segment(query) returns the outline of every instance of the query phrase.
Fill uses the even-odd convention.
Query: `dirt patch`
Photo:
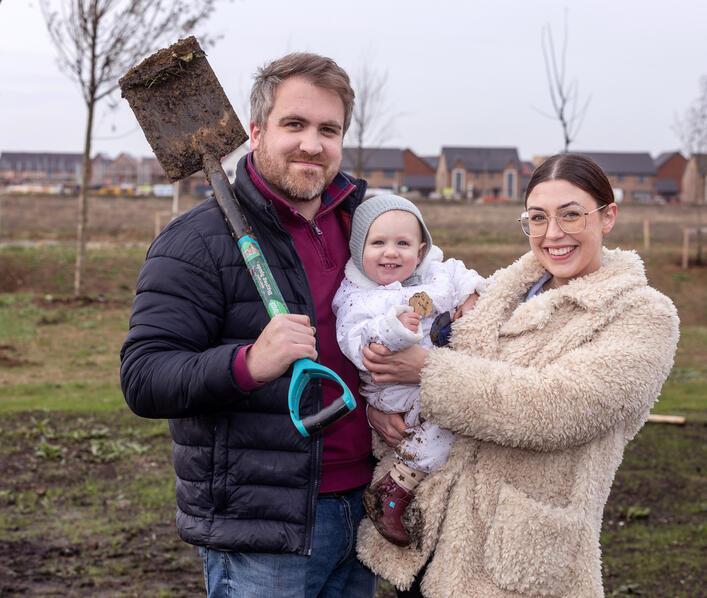
[[[174,502],[171,485],[170,445],[166,424],[156,431],[154,422],[139,420],[128,414],[82,417],[59,413],[32,412],[4,415],[0,424],[0,534],[0,596],[77,596],[100,595],[141,596],[194,596],[203,593],[200,560],[194,549],[179,540],[174,524]]]
[[[13,356],[16,352],[16,348],[11,345],[0,345],[0,367],[6,367],[10,368],[15,367],[19,367],[29,365],[34,365],[30,361]]]

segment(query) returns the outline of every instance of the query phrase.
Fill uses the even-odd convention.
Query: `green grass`
[[[0,386],[0,413],[41,410],[80,413],[112,412],[118,410],[128,410],[121,391],[116,384],[106,383],[82,382],[76,381],[67,383],[55,384],[48,382],[42,382]]]

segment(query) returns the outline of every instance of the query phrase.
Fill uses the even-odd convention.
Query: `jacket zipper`
[[[323,232],[319,227],[314,218],[310,221],[308,221],[309,228],[312,235],[315,248],[322,264],[323,268],[328,270],[332,268],[333,264],[323,239]]]
[[[304,547],[304,551],[307,556],[312,554],[313,533],[316,502],[318,497],[321,479],[320,473],[323,449],[320,433],[314,436],[314,462],[313,466],[314,476],[314,482],[309,500],[307,516],[307,522]],[[302,262],[298,258],[296,266],[301,274],[307,291],[306,303],[310,310],[309,316],[312,325],[316,327],[316,315],[314,311],[314,305],[306,274]],[[296,250],[291,237],[270,210],[266,207],[266,214],[274,221],[276,228],[281,231],[289,244],[292,252],[296,256]],[[316,411],[320,411],[322,404],[321,382],[316,381],[317,387],[320,391],[315,405]],[[316,229],[312,228],[313,233],[324,234],[312,219],[312,223]],[[320,348],[317,343],[317,351]]]

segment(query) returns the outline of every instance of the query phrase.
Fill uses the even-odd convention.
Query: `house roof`
[[[0,155],[0,164],[9,169],[19,169],[21,164],[24,170],[46,170],[50,169],[55,170],[69,170],[82,165],[83,153],[34,152],[2,152]]]
[[[439,155],[434,155],[436,156],[422,156],[420,157],[424,160],[436,171],[438,165],[439,159]]]
[[[448,168],[452,168],[455,163],[459,161],[462,163],[467,171],[482,172],[501,172],[510,162],[519,163],[519,158],[517,149],[512,147],[443,147],[442,150]]]
[[[653,160],[648,152],[602,152],[579,151],[575,152],[592,159],[604,170],[607,175],[629,175],[652,176],[656,176],[656,167]]]
[[[402,171],[404,168],[403,155],[401,148],[363,148],[363,154],[362,158],[364,170],[373,170]],[[346,171],[352,171],[356,169],[357,154],[358,148],[350,147],[343,148],[342,169]]]
[[[662,194],[676,194],[680,191],[678,183],[674,179],[661,178],[656,180],[655,185],[655,189],[657,193]]]
[[[675,156],[679,154],[682,158],[682,154],[678,151],[672,151],[668,152],[664,152],[660,154],[655,158],[654,162],[656,169],[660,168],[663,165],[670,159]]]

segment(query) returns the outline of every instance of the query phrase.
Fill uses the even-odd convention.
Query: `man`
[[[129,334],[122,349],[121,382],[127,402],[138,416],[170,418],[177,483],[177,525],[181,538],[201,548],[208,596],[374,596],[376,578],[355,559],[356,528],[363,515],[361,492],[371,477],[370,436],[363,405],[319,435],[303,439],[290,420],[287,403],[291,362],[304,357],[315,359],[337,372],[353,391],[358,385],[357,371],[338,349],[331,303],[349,257],[348,242],[351,214],[363,198],[366,184],[340,173],[343,137],[351,118],[354,96],[347,74],[329,58],[295,52],[259,70],[251,94],[251,153],[238,163],[235,190],[291,312],[270,320],[213,197],[170,224],[152,244],[138,281]],[[334,401],[340,389],[315,381],[302,396],[302,415],[311,414]]]

